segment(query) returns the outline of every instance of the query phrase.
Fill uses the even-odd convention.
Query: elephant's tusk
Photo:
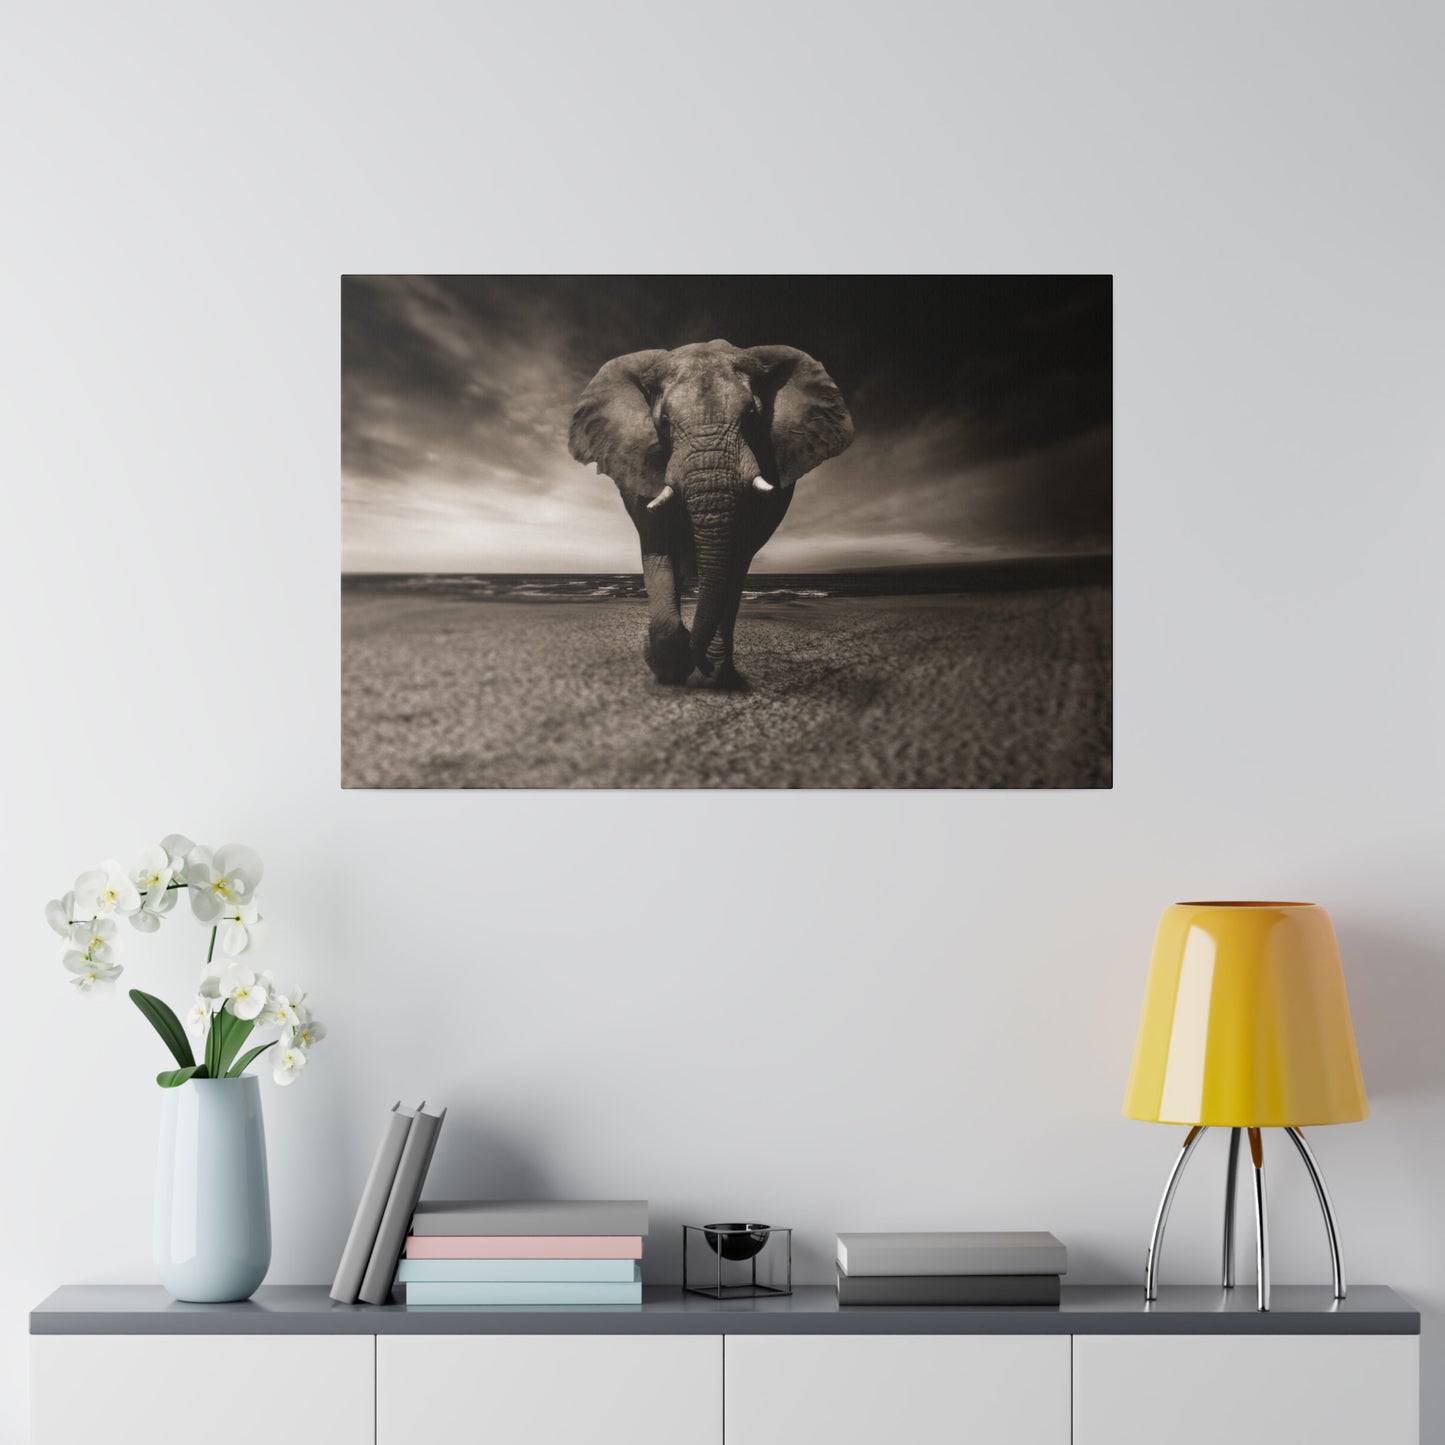
[[[753,479],[751,485],[753,489],[759,492],[766,493],[775,490],[774,485],[766,481],[763,477],[759,475]]]
[[[654,511],[661,507],[674,496],[674,488],[670,485],[665,485],[656,497],[645,506],[648,511]]]

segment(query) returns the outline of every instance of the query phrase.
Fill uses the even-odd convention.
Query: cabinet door
[[[1418,1336],[1077,1336],[1074,1342],[1074,1445],[1212,1445],[1279,1445],[1288,1440],[1315,1445],[1419,1445]]]
[[[301,1432],[301,1439],[318,1433],[328,1445],[374,1445],[373,1336],[67,1336],[31,1337],[31,1445],[147,1445],[191,1439],[209,1445],[251,1445]]]
[[[722,1343],[720,1337],[590,1336],[384,1336],[377,1338],[377,1445],[722,1445]]]
[[[1070,1445],[1070,1341],[1068,1336],[748,1336],[728,1336],[725,1350],[726,1445],[797,1445],[810,1440],[836,1445]]]

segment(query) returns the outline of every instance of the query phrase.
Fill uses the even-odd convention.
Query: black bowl
[[[767,1242],[771,1226],[754,1223],[714,1223],[703,1226],[705,1239],[712,1250],[727,1261],[747,1261],[759,1254]]]

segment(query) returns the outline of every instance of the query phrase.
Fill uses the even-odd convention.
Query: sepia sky
[[[854,417],[852,448],[800,480],[788,517],[754,564],[754,571],[821,571],[1109,550],[1111,531],[1111,284],[1109,278],[953,277],[347,277],[342,282],[343,570],[399,572],[636,572],[638,541],[612,481],[570,459],[565,440],[576,398],[598,368],[617,354],[721,338],[742,346],[781,344],[802,348],[821,362],[839,385]]]

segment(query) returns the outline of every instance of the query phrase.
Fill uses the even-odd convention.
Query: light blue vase
[[[231,1079],[193,1081],[163,1091],[154,1230],[154,1261],[162,1284],[175,1299],[199,1303],[249,1299],[267,1274],[271,1251],[268,1182],[259,1083],[253,1075]]]

